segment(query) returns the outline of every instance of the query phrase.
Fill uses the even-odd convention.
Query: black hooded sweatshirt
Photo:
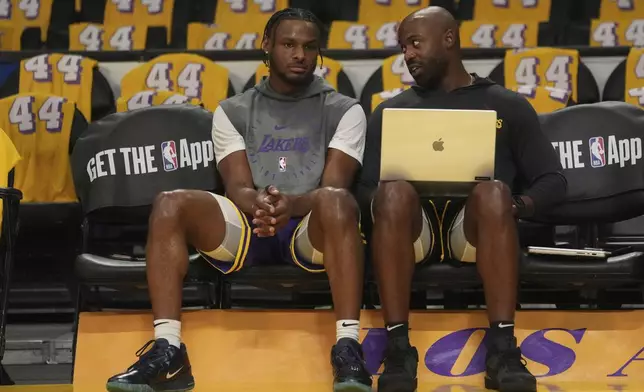
[[[474,84],[448,92],[438,89],[429,90],[415,86],[384,102],[376,108],[369,120],[362,170],[357,191],[360,202],[369,202],[379,181],[381,157],[382,113],[385,108],[444,109],[479,110],[495,110],[497,114],[497,133],[495,159],[495,179],[501,181],[509,186],[513,193],[529,196],[534,201],[534,214],[546,210],[565,199],[567,184],[562,172],[562,166],[550,142],[542,132],[537,114],[529,102],[519,94],[498,85],[486,78],[481,78],[474,74]]]

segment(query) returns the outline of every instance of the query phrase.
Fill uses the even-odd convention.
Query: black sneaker
[[[349,338],[344,338],[339,340],[335,346],[333,346],[331,353],[331,363],[333,368],[334,380],[334,392],[372,392],[372,379],[370,374],[366,369],[366,365],[361,346],[357,341]]]
[[[417,371],[419,359],[417,349],[409,344],[408,338],[395,338],[388,341],[384,362],[385,366],[384,371],[378,381],[378,392],[414,392],[417,388]]]
[[[537,392],[537,387],[536,378],[530,373],[526,366],[526,362],[522,357],[520,348],[518,348],[516,338],[512,337],[500,337],[495,339],[488,344],[488,352],[486,358],[486,366],[485,387],[488,389],[497,390],[501,392]]]
[[[166,339],[159,339],[155,341],[151,340],[135,353],[140,359],[125,372],[111,377],[107,382],[107,391],[112,392],[153,392],[168,391],[179,392],[192,390],[195,385],[185,345],[181,343],[181,350],[169,344]],[[146,351],[152,345],[151,350]]]

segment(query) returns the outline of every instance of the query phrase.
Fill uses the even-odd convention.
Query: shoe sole
[[[185,392],[193,390],[195,386],[194,383],[190,384],[186,387],[180,388],[176,388],[168,387],[161,389],[155,389],[148,385],[137,385],[118,383],[107,383],[106,387],[108,392]]]
[[[417,386],[418,382],[416,378],[412,381],[406,380],[394,380],[387,382],[383,382],[381,377],[378,384],[378,392],[413,392],[417,391]]]
[[[336,392],[373,392],[372,387],[355,381],[349,381],[345,382],[339,383],[334,384],[333,391]]]
[[[501,392],[537,392],[537,387],[536,383],[527,387],[525,384],[519,383],[508,383],[504,384],[503,388],[500,387],[499,383],[492,380],[486,377],[485,380],[485,388],[489,390],[495,390]]]

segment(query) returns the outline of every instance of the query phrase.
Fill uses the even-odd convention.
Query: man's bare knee
[[[391,182],[384,182],[380,184],[376,192],[373,205],[373,211],[375,220],[382,219],[399,219],[408,220],[413,216],[417,215],[420,210],[420,201],[419,196],[414,187],[408,181],[393,181]]]
[[[186,242],[200,250],[209,251],[214,249],[220,245],[225,234],[225,224],[221,210],[217,201],[212,195],[205,191],[189,190],[176,190],[174,191],[162,192],[158,194],[153,203],[152,212],[150,216],[149,227],[151,233],[155,231],[177,234],[185,238]]]
[[[350,225],[357,225],[359,215],[357,202],[351,193],[345,189],[330,187],[325,187],[317,190],[313,202],[313,210],[321,219],[322,227],[326,224],[332,224],[336,227],[343,224]]]
[[[479,183],[472,191],[468,205],[468,208],[472,208],[478,216],[487,217],[492,217],[496,218],[512,214],[512,203],[511,192],[508,186],[502,182],[498,181],[488,181]]]
[[[161,223],[172,224],[177,225],[181,223],[182,216],[189,197],[186,191],[182,190],[176,190],[174,191],[168,191],[159,193],[155,198],[153,202],[150,218],[150,228]]]

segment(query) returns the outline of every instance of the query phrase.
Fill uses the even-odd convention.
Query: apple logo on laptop
[[[438,140],[433,142],[432,146],[435,151],[443,151],[444,149],[444,142],[442,141],[442,137]]]

